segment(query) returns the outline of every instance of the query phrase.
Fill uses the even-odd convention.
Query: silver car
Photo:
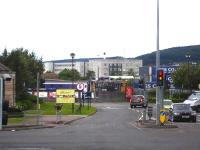
[[[190,104],[190,106],[192,109],[193,110],[198,111],[196,112],[200,112],[200,91],[194,91],[188,98],[188,99],[183,102],[186,104]]]

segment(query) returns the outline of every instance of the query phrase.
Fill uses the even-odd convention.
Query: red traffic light
[[[163,86],[164,78],[164,71],[162,69],[158,69],[160,70],[157,70],[157,86]]]

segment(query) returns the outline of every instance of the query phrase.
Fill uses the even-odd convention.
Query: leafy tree
[[[73,69],[65,69],[58,74],[59,79],[68,80],[80,80],[81,79],[80,74],[76,69],[71,70]]]
[[[30,53],[29,52],[29,51],[25,49],[21,48],[17,48],[8,53],[6,49],[4,51],[0,57],[0,62],[7,66],[8,67],[13,71],[16,72],[16,96],[17,100],[23,99],[23,95],[24,96],[26,92],[26,88],[36,88],[37,77],[37,73],[38,71],[41,75],[43,73],[44,69],[42,58],[37,58],[34,52]]]
[[[86,79],[94,79],[95,77],[95,73],[96,72],[92,71],[89,70],[86,75]]]
[[[133,69],[131,69],[133,68],[129,69],[127,73],[128,73],[129,76],[131,76],[135,77],[135,73]]]
[[[195,66],[189,65],[189,69],[187,64],[184,64],[180,66],[176,71],[172,73],[172,78],[175,86],[179,88],[192,89],[197,89],[198,87],[199,82],[200,84],[200,65]]]

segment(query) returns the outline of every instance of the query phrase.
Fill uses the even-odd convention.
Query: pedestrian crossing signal
[[[157,70],[157,86],[163,86],[164,80],[164,71],[162,69],[158,69],[160,70]]]

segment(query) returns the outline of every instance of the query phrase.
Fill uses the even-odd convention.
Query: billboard
[[[75,103],[75,90],[71,89],[57,89],[56,92],[56,103]]]

